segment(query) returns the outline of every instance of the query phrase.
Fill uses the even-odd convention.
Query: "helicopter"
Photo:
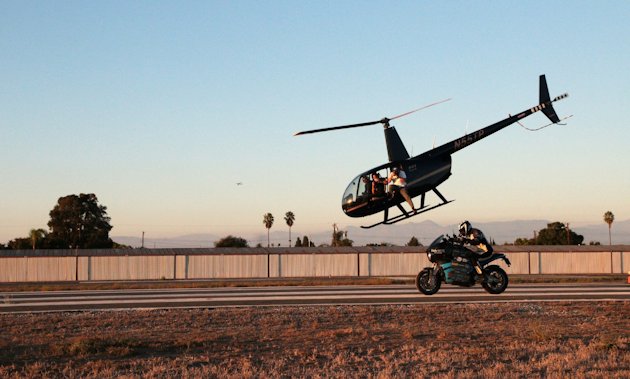
[[[479,141],[504,128],[520,121],[527,117],[540,111],[552,122],[546,126],[560,123],[571,116],[560,119],[553,108],[553,103],[568,97],[566,93],[551,99],[549,93],[545,75],[539,75],[539,103],[535,106],[456,139],[411,158],[394,127],[390,125],[391,121],[418,111],[451,100],[447,99],[389,118],[384,118],[375,121],[297,132],[294,136],[337,130],[382,124],[384,128],[385,140],[388,153],[389,162],[370,169],[356,176],[347,187],[342,196],[342,210],[349,217],[363,217],[383,212],[383,221],[360,227],[367,229],[383,224],[391,225],[453,202],[455,200],[449,200],[436,188],[451,176],[452,154]],[[384,179],[395,170],[402,170],[406,175],[406,183],[403,190],[386,191]],[[425,204],[426,194],[432,191],[441,201],[434,205]],[[400,214],[390,217],[389,210],[393,207],[400,209]],[[412,199],[420,196],[420,206],[416,209]],[[405,201],[413,208],[409,212],[402,205]]]

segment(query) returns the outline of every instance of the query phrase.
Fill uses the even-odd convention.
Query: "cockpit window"
[[[387,177],[387,170],[383,169],[378,171],[360,175],[353,179],[345,190],[342,201],[342,207],[345,212],[349,212],[359,207],[361,207],[367,204],[371,201],[383,199],[386,191],[386,186],[383,182]],[[378,174],[378,178],[372,175],[376,173]]]
[[[357,177],[349,184],[344,193],[342,201],[343,202],[342,207],[343,205],[344,210],[351,206],[354,202],[356,197],[358,184],[359,180],[359,177]]]

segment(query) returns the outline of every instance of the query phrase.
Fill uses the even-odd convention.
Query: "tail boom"
[[[566,93],[551,100],[548,91],[545,76],[541,74],[540,79],[540,98],[541,102],[537,105],[529,109],[512,116],[481,129],[440,146],[422,154],[422,155],[435,156],[445,154],[452,154],[490,135],[539,111],[541,111],[550,119],[552,123],[557,123],[561,122],[552,106],[552,104],[569,96]]]

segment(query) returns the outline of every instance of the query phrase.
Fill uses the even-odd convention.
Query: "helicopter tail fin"
[[[559,99],[566,97],[566,95],[560,96],[552,101],[550,97],[545,75],[540,75],[539,103],[542,107],[542,111],[552,123],[558,123],[561,121],[555,111],[552,105],[553,101],[561,100]]]

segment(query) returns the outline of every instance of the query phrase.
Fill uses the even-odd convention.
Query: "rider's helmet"
[[[459,226],[459,232],[461,236],[465,236],[468,235],[468,234],[472,228],[472,227],[469,221],[463,221]]]

